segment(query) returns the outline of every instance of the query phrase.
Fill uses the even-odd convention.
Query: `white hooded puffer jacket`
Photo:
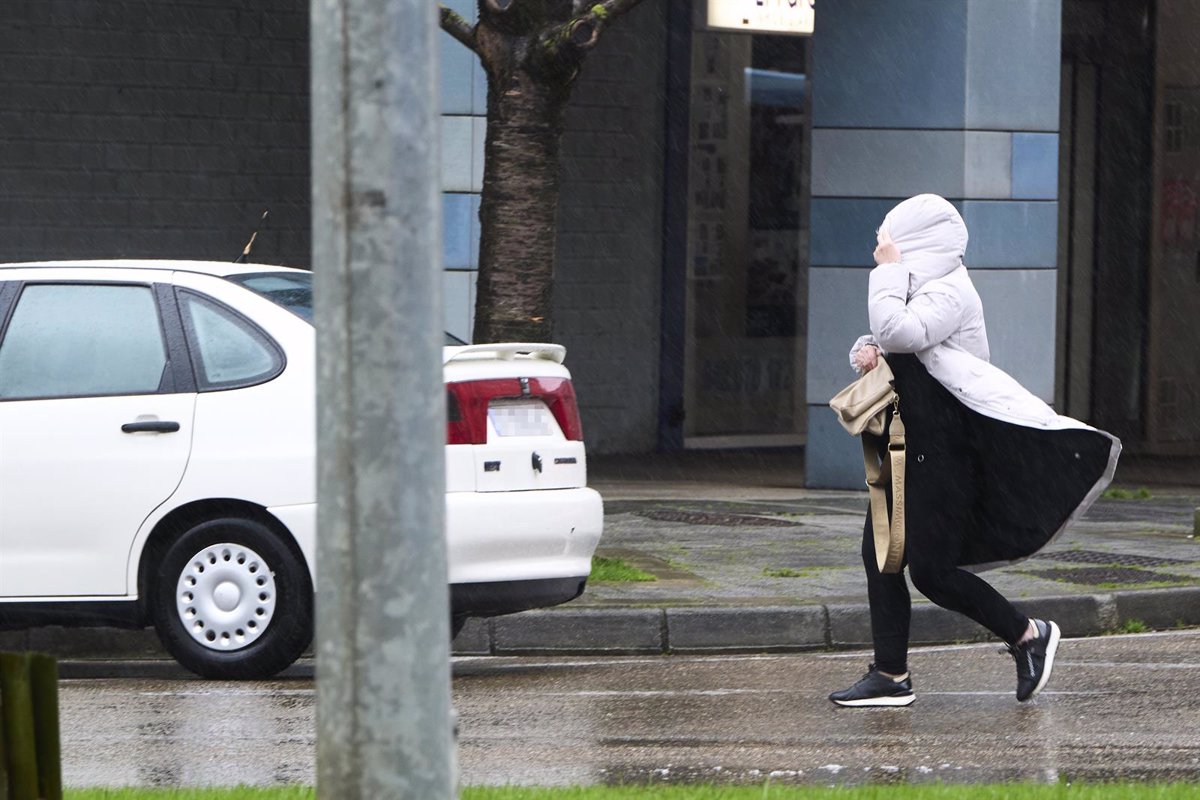
[[[851,364],[860,347],[873,343],[885,353],[914,353],[934,378],[973,412],[1008,423],[1044,430],[1097,429],[1056,412],[1003,371],[991,364],[982,304],[962,262],[969,235],[958,211],[942,197],[925,193],[900,203],[884,218],[883,227],[901,252],[901,262],[878,265],[870,274],[868,307],[871,336],[861,337],[850,352]],[[1099,430],[1111,442],[1107,466],[1104,473],[1051,538],[1050,542],[1080,517],[1112,481],[1121,449],[1120,439]],[[1001,565],[996,563],[971,567],[979,570]]]
[[[870,272],[868,310],[872,335],[859,338],[851,352],[851,360],[862,346],[873,343],[885,353],[915,353],[931,375],[970,409],[986,416],[1022,426],[1052,430],[1091,427],[1056,412],[1003,371],[991,364],[982,304],[962,260],[968,240],[967,228],[955,207],[938,195],[922,194],[900,203],[886,216],[883,225],[901,253],[901,262],[880,265]]]

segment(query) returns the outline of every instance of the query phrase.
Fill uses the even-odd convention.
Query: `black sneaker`
[[[1016,662],[1017,678],[1016,700],[1023,702],[1033,698],[1044,688],[1051,674],[1054,660],[1060,638],[1059,628],[1053,621],[1031,620],[1038,630],[1037,637],[1021,644],[1007,646],[1008,652],[1012,654]]]
[[[832,693],[828,698],[835,704],[851,707],[880,707],[909,706],[915,699],[910,676],[898,682],[876,670],[876,665],[872,663],[869,667],[869,671],[857,682],[849,688]]]

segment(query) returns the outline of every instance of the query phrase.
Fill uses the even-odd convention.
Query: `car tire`
[[[157,564],[152,566],[149,585],[150,615],[163,646],[181,665],[207,679],[259,679],[271,677],[292,664],[311,642],[313,633],[313,589],[309,572],[301,557],[274,530],[255,520],[240,518],[220,518],[197,524],[171,543]]]

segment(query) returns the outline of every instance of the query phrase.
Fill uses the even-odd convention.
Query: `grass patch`
[[[461,800],[1192,800],[1200,789],[1195,783],[1145,784],[1140,783],[1082,784],[1059,783],[1050,785],[1015,784],[967,785],[879,785],[845,788],[764,785],[743,787],[709,786],[637,786],[562,788],[470,787],[461,790]],[[315,800],[315,791],[310,787],[281,787],[277,788],[187,789],[95,789],[66,791],[65,800]]]
[[[780,568],[764,568],[762,573],[765,577],[784,578],[798,578],[811,576],[811,571],[807,569],[798,569],[786,567]]]
[[[1135,490],[1116,487],[1111,487],[1103,492],[1102,497],[1106,499],[1125,500],[1147,500],[1153,498],[1151,493],[1147,488],[1142,487]]]
[[[1111,582],[1111,581],[1094,584],[1095,588],[1107,590],[1143,589],[1168,588],[1190,585],[1195,582],[1190,580],[1168,581],[1149,581],[1137,583],[1119,582]]]
[[[783,567],[773,568],[768,567],[763,569],[762,575],[766,577],[793,578],[813,577],[851,569],[857,569],[857,567],[849,567],[825,565],[817,565],[800,568]]]
[[[603,582],[638,582],[657,581],[656,576],[631,566],[621,559],[599,556],[593,556],[590,581]]]
[[[1138,619],[1132,618],[1127,620],[1117,629],[1121,633],[1132,634],[1148,632],[1150,629],[1144,622]]]

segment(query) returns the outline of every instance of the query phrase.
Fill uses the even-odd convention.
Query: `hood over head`
[[[888,233],[900,251],[903,265],[910,272],[909,296],[927,282],[946,276],[961,266],[968,240],[968,232],[959,212],[945,198],[932,194],[921,194],[905,200],[893,208],[886,216],[881,227]]]

